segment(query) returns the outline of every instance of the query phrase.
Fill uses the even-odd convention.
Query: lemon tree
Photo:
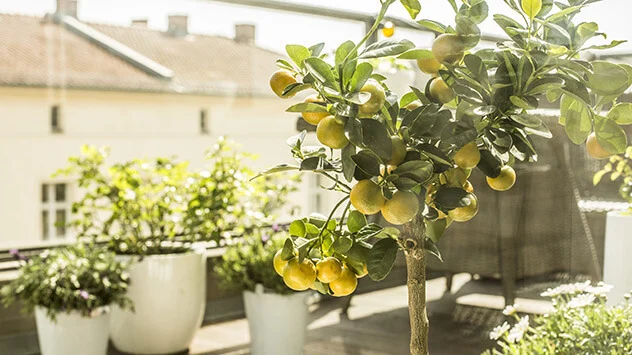
[[[319,174],[332,181],[329,189],[340,192],[341,198],[328,216],[313,215],[291,222],[288,238],[273,265],[293,289],[311,288],[333,296],[349,295],[355,290],[358,278],[367,275],[378,282],[388,275],[399,251],[404,251],[407,264],[411,327],[411,354],[428,355],[428,322],[425,310],[425,253],[441,258],[437,243],[451,223],[463,223],[475,217],[480,205],[469,179],[470,174],[485,174],[491,190],[509,190],[519,178],[512,166],[518,162],[528,163],[539,158],[531,137],[553,138],[548,128],[533,112],[546,101],[560,106],[560,120],[569,139],[576,144],[586,144],[589,153],[599,159],[622,153],[628,143],[621,126],[632,123],[632,105],[619,104],[617,100],[632,83],[632,66],[602,61],[585,61],[580,53],[616,47],[621,41],[608,42],[596,23],[576,21],[576,15],[586,7],[601,0],[503,0],[512,15],[491,14],[486,0],[445,0],[445,7],[455,12],[454,22],[446,25],[423,17],[422,0],[381,0],[376,22],[363,39],[341,43],[333,53],[323,53],[324,43],[308,46],[293,44],[287,46],[287,58],[278,60],[279,71],[273,74],[270,81],[272,91],[285,99],[306,90],[312,97],[289,107],[286,111],[302,114],[306,121],[317,126],[316,135],[322,146],[305,146],[305,130],[287,141],[296,164],[279,165],[260,174],[264,175],[289,170],[297,170]],[[367,43],[392,5],[403,6],[417,24],[437,33],[432,46],[418,48],[412,41],[388,38],[374,43]],[[389,90],[387,79],[374,71],[371,60],[386,57],[416,62],[420,70],[433,76],[424,88],[414,88],[400,97]],[[479,25],[486,20],[495,22],[506,34],[506,40],[485,47],[479,44],[481,37]],[[367,223],[367,215],[379,213],[384,217],[385,224]]]

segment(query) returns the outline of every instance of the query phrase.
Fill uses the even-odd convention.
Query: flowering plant
[[[552,299],[553,309],[550,313],[535,318],[535,326],[530,325],[529,316],[519,317],[514,306],[505,309],[505,315],[512,316],[518,321],[513,327],[507,322],[494,328],[490,334],[490,339],[497,340],[498,348],[491,350],[487,350],[484,355],[560,354],[632,354],[632,343],[628,340],[632,338],[632,304],[628,303],[631,295],[625,294],[625,302],[615,307],[606,306],[607,293],[611,290],[612,286],[601,283],[594,287],[588,282],[564,285],[546,291],[541,295]]]
[[[283,228],[274,225],[271,229],[256,229],[251,233],[245,235],[242,241],[228,246],[222,257],[222,262],[214,268],[220,280],[220,286],[225,289],[241,291],[246,290],[254,291],[257,284],[261,284],[265,289],[281,295],[289,294],[294,292],[284,284],[283,280],[274,270],[271,266],[276,252],[282,248],[288,232]]]
[[[93,317],[108,311],[110,305],[116,305],[124,309],[133,309],[132,301],[126,297],[129,280],[126,271],[127,265],[115,260],[115,255],[102,248],[95,248],[81,245],[44,251],[39,255],[31,258],[27,258],[14,249],[11,254],[21,262],[20,273],[18,277],[0,289],[0,297],[5,308],[18,300],[23,302],[24,311],[30,312],[37,306],[45,308],[48,316],[54,321],[58,313],[75,311],[86,317]]]

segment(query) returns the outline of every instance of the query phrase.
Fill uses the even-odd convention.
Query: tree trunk
[[[407,267],[407,280],[409,311],[411,331],[410,348],[411,355],[429,355],[428,340],[429,323],[426,310],[426,266],[424,246],[425,228],[423,217],[418,217],[403,226],[403,233]]]

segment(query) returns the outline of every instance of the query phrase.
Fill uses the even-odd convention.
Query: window
[[[51,121],[50,120],[51,125],[51,129],[52,133],[61,133],[62,131],[61,121],[60,114],[60,107],[57,105],[55,105],[51,107],[50,115]]]
[[[41,211],[42,237],[43,240],[51,240],[57,238],[65,238],[67,235],[66,225],[70,211],[70,203],[68,193],[68,184],[64,183],[52,183],[48,184],[42,184],[41,189],[41,199],[42,207]]]
[[[200,112],[199,120],[200,132],[202,134],[207,134],[209,133],[208,120],[208,113],[207,109],[201,109]]]

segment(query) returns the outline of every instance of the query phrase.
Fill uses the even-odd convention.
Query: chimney
[[[249,24],[235,24],[235,36],[234,40],[236,43],[250,45],[255,45],[255,29],[256,31],[255,25]]]
[[[169,21],[168,25],[168,29],[167,33],[173,36],[186,36],[188,33],[188,15],[169,15],[168,20]]]
[[[78,0],[57,0],[57,6],[56,10],[55,15],[60,16],[68,16],[72,17],[77,18],[77,6]]]
[[[142,28],[147,28],[148,26],[148,19],[146,18],[139,18],[137,19],[132,19],[131,23],[131,27]]]

